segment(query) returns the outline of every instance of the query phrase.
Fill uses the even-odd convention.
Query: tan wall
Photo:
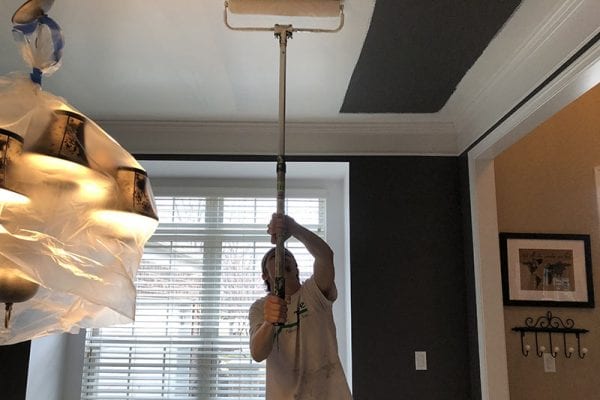
[[[596,87],[537,128],[529,135],[500,155],[495,162],[499,231],[504,232],[580,233],[591,234],[592,260],[597,307],[592,309],[574,308],[504,307],[510,391],[511,400],[561,400],[572,399],[583,400],[600,399],[600,227],[594,168],[600,165],[600,85]],[[528,358],[521,356],[519,335],[511,331],[511,327],[523,325],[526,317],[539,317],[549,310],[563,319],[570,318],[574,319],[576,326],[589,329],[590,333],[582,336],[583,345],[590,350],[584,360],[575,357],[567,360],[562,353],[556,359],[556,373],[545,373],[542,359],[532,354]]]

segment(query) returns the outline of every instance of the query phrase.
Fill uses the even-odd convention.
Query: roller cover
[[[229,8],[232,13],[241,14],[268,15],[298,16],[317,17],[334,17],[339,15],[340,11],[340,0],[229,0]]]

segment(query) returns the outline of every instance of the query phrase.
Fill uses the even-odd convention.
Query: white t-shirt
[[[352,398],[338,355],[336,333],[332,310],[333,301],[328,300],[319,289],[312,277],[302,284],[300,289],[292,296],[288,305],[287,321],[285,325],[277,328],[279,332],[274,339],[273,349],[267,359],[266,400],[347,400]],[[265,297],[259,299],[251,306],[249,314],[251,335],[264,323],[264,307]],[[334,301],[338,293],[333,293],[332,297]]]

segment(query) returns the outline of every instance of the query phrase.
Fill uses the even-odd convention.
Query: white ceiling
[[[227,29],[223,20],[224,1],[220,0],[181,0],[175,1],[143,0],[104,0],[100,1],[56,0],[49,14],[62,28],[65,38],[63,65],[59,71],[44,81],[46,90],[65,96],[80,109],[98,119],[250,121],[263,121],[277,118],[279,50],[278,42],[270,32],[238,32]],[[349,80],[366,34],[375,0],[355,0],[347,2],[347,26],[338,34],[296,33],[288,46],[288,112],[290,120],[313,120],[329,119],[337,115]],[[0,37],[2,49],[1,71],[7,72],[23,65],[10,34],[10,15],[24,0],[2,0],[0,4],[4,28]],[[270,28],[277,19],[232,15],[231,24],[257,23]],[[336,26],[338,20],[326,18],[315,22],[322,26]]]
[[[103,1],[57,0],[48,14],[62,26],[66,41],[62,68],[43,82],[45,89],[63,97],[98,123],[132,153],[217,154],[271,154],[276,151],[279,47],[271,33],[238,32],[228,30],[223,24],[223,0],[194,0],[165,1],[151,0]],[[600,0],[525,0],[463,79],[444,108],[436,114],[340,114],[339,110],[370,23],[375,0],[345,0],[346,25],[341,32],[333,34],[296,33],[288,45],[287,152],[297,154],[458,154],[497,121],[600,30]],[[0,74],[25,69],[12,39],[10,18],[23,0],[0,0],[0,23],[6,27],[0,30]],[[237,24],[256,23],[271,26],[274,20],[235,17],[231,22]],[[319,23],[335,27],[336,21],[327,19]],[[314,22],[293,20],[294,26]]]

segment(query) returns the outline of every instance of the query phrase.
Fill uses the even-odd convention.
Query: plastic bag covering
[[[24,60],[33,70],[31,77],[35,82],[40,83],[42,75],[50,75],[60,68],[64,42],[62,32],[58,24],[52,19],[46,15],[42,15],[29,23],[21,24],[15,24],[13,27],[13,36],[18,45]]]
[[[25,195],[29,201],[22,202],[0,201],[0,270],[12,272],[41,286],[34,297],[22,303],[14,303],[8,329],[0,325],[0,344],[11,344],[58,332],[76,332],[81,328],[92,328],[133,321],[135,307],[135,288],[133,282],[146,242],[157,226],[156,209],[149,182],[142,168],[132,156],[98,126],[62,99],[44,91],[25,74],[12,74],[0,78],[0,132],[11,132],[23,138],[23,152],[11,159],[1,184],[12,191]],[[61,169],[51,161],[61,162],[61,157],[46,157],[39,153],[48,138],[50,128],[66,118],[76,118],[78,126],[75,150],[81,159],[70,163],[72,170]],[[133,185],[119,185],[119,180],[123,180],[123,172],[132,172]],[[130,222],[125,216],[137,217],[137,222]],[[113,218],[101,218],[105,213]]]

